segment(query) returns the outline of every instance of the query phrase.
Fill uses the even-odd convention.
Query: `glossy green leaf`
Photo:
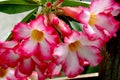
[[[6,13],[9,14],[14,14],[23,12],[31,10],[36,8],[40,6],[36,3],[31,1],[23,0],[3,0],[1,1],[0,2],[0,12]]]
[[[38,4],[31,0],[0,0],[0,4],[15,4],[28,5],[38,5]]]
[[[80,6],[89,7],[89,3],[81,1],[71,0],[64,0],[64,3],[63,1],[62,6]]]
[[[35,9],[28,14],[28,15],[23,18],[22,22],[29,22],[30,20],[35,18],[35,15],[34,15],[37,10],[38,9]]]
[[[87,74],[88,73],[93,73],[98,72],[99,68],[99,66],[94,66],[96,67],[88,67],[88,68],[85,73]]]
[[[82,26],[83,25],[75,21],[70,21],[71,28],[74,30],[78,31],[82,31],[82,27],[81,29]]]

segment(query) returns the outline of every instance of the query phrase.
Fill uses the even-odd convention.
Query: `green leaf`
[[[38,9],[35,9],[32,11],[26,16],[22,19],[22,22],[29,22],[30,20],[35,18],[35,15],[34,15],[37,10]]]
[[[41,0],[42,4],[45,4],[47,1],[48,0]]]
[[[94,66],[96,67],[88,67],[88,68],[85,73],[87,74],[88,73],[93,73],[98,72],[99,68],[99,66]]]
[[[34,1],[30,0],[0,0],[0,4],[17,4],[30,5],[36,5],[36,3]]]
[[[9,14],[14,14],[23,12],[31,10],[36,8],[40,6],[36,3],[28,1],[20,0],[7,0],[5,1],[0,1],[0,12],[6,13]]]
[[[78,6],[89,7],[90,4],[86,2],[79,1],[73,0],[64,0],[64,3],[63,1],[62,6]]]
[[[81,29],[82,26],[83,25],[75,21],[69,21],[72,29],[78,31],[82,31],[82,27]]]

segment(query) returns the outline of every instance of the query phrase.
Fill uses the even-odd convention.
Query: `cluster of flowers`
[[[62,14],[63,15],[68,16],[79,22],[81,24],[83,24],[82,29],[82,31],[80,31],[72,30],[63,20],[56,16],[55,12],[51,12],[44,14],[39,14],[35,19],[30,21],[29,23],[25,23],[21,22],[16,25],[12,31],[12,36],[11,40],[3,42],[0,42],[0,67],[4,69],[11,68],[15,68],[15,73],[16,79],[25,80],[34,72],[37,72],[38,80],[43,80],[47,78],[47,77],[51,78],[53,76],[59,76],[61,72],[62,69],[67,77],[74,77],[78,75],[82,72],[84,71],[84,66],[88,64],[90,64],[90,66],[94,66],[98,65],[101,61],[102,60],[102,56],[100,54],[100,50],[102,47],[111,37],[116,36],[116,33],[119,28],[119,22],[117,22],[114,18],[114,16],[117,16],[120,12],[120,5],[115,2],[112,0],[93,0],[91,3],[89,8],[81,7],[82,6],[77,7],[59,6],[58,11],[59,9]],[[58,0],[54,6],[60,4],[64,0]],[[53,4],[49,2],[47,5],[48,8],[52,8]]]

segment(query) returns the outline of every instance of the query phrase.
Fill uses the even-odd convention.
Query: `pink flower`
[[[28,78],[27,77],[21,78],[17,78],[14,73],[16,71],[12,68],[10,68],[3,70],[5,69],[0,68],[0,80],[28,80]]]
[[[20,59],[20,56],[17,54],[16,54],[14,50],[15,48],[18,44],[18,42],[14,41],[7,41],[3,42],[0,42],[0,66],[4,68],[11,67],[15,67],[18,63]]]
[[[59,44],[55,49],[53,54],[55,57],[58,64],[62,64],[63,69],[65,73],[68,77],[74,77],[78,75],[82,72],[83,72],[84,69],[81,62],[87,61],[89,62],[91,66],[95,66],[99,64],[100,63],[102,58],[101,59],[99,48],[96,46],[99,46],[100,42],[99,40],[94,40],[92,41],[87,38],[87,36],[80,32],[81,33],[73,32],[69,37],[65,37],[64,42],[64,43]]]
[[[37,75],[34,76],[37,76],[38,80],[42,80],[46,79],[47,75],[47,73],[46,73],[48,65],[47,62],[46,62],[42,60],[41,61],[39,57],[38,59],[35,55],[29,58],[24,58],[26,57],[21,58],[21,62],[20,60],[18,67],[17,65],[15,72],[15,76],[18,78],[23,78],[27,77],[32,76],[32,75],[35,71]]]
[[[21,44],[19,49],[21,53],[21,55],[28,56],[26,57],[31,56],[34,54],[36,54],[36,53],[41,55],[41,59],[42,58],[46,60],[48,60],[52,58],[52,49],[57,42],[58,42],[58,38],[57,34],[54,33],[54,29],[52,27],[48,26],[47,27],[44,23],[44,16],[40,15],[35,19],[30,22],[31,23],[25,24],[27,23],[22,23],[22,22],[16,25],[12,32],[13,34],[13,38],[14,38],[21,41]]]
[[[111,37],[115,35],[115,31],[116,33],[119,27],[119,22],[117,22],[114,18],[112,14],[114,11],[118,10],[118,8],[115,4],[115,2],[111,0],[103,0],[105,1],[99,0],[93,0],[90,6],[90,8],[84,8],[81,12],[78,17],[79,22],[84,24],[83,29],[83,30],[89,37],[94,38],[102,38],[100,39],[104,41],[104,42],[108,41]],[[117,7],[117,9],[115,8]]]
[[[66,36],[70,34],[71,33],[71,29],[70,28],[65,22],[58,18],[55,14],[51,13],[50,12],[49,17],[51,25],[52,25],[63,35],[61,36]]]

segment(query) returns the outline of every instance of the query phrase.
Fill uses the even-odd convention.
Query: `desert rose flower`
[[[22,59],[19,63],[20,63],[16,68],[15,72],[15,76],[18,78],[23,78],[31,76],[31,77],[35,78],[35,77],[39,80],[45,80],[47,76],[46,72],[48,64],[47,66],[47,63],[43,62],[39,60],[38,62],[38,60],[34,58],[34,60],[31,56],[31,58],[26,58]]]
[[[26,24],[27,23],[22,23],[22,22],[16,25],[12,31],[13,37],[14,39],[21,40],[21,45],[19,49],[21,53],[21,55],[28,56],[26,57],[32,56],[32,55],[37,53],[41,55],[41,59],[42,58],[46,60],[48,60],[52,58],[52,47],[58,42],[58,38],[57,34],[54,33],[54,29],[52,27],[48,26],[45,25],[44,21],[44,17],[43,15],[39,15],[36,19],[32,20],[30,23]]]
[[[101,40],[103,40],[105,42],[109,40],[110,38],[114,36],[116,31],[118,30],[119,26],[119,22],[116,21],[113,16],[112,13],[113,12],[118,10],[118,6],[116,10],[116,8],[117,4],[116,6],[115,3],[113,0],[103,0],[105,1],[99,0],[93,0],[90,6],[90,8],[84,8],[81,12],[78,17],[79,22],[84,24],[83,29],[83,30],[89,37],[94,38],[101,38]],[[113,3],[114,5],[112,6]],[[103,3],[105,4],[102,4]]]
[[[82,72],[83,72],[84,69],[81,62],[87,61],[89,62],[91,66],[95,66],[99,64],[102,58],[101,59],[99,48],[95,46],[98,46],[98,43],[95,41],[97,40],[90,42],[91,41],[87,38],[83,36],[87,36],[82,34],[84,33],[73,32],[69,37],[65,37],[64,42],[64,43],[59,44],[55,49],[53,54],[55,57],[58,64],[62,64],[62,67],[65,73],[68,77],[74,77],[78,75]]]

